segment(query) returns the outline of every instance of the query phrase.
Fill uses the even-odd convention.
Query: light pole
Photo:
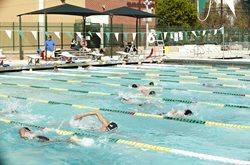
[[[147,50],[149,45],[148,42],[148,37],[149,31],[149,27],[148,22],[149,24],[148,18],[144,19],[146,20],[146,48]],[[144,3],[144,4],[146,7],[146,12],[149,12],[149,7],[152,3],[152,1],[150,0],[145,0]]]

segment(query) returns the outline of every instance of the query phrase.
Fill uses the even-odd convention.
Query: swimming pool
[[[87,70],[81,69],[61,69],[57,72],[49,71],[28,71],[0,74],[0,108],[7,113],[1,113],[0,123],[1,137],[1,153],[3,161],[7,164],[126,164],[219,164],[225,163],[240,164],[250,164],[250,145],[249,141],[250,133],[250,71],[246,68],[219,66],[189,65],[167,65],[146,64],[139,66],[93,67]],[[97,130],[100,126],[95,118],[87,118],[79,124],[72,122],[72,116],[91,110],[99,110],[111,121],[117,122],[119,128],[116,132],[102,133]],[[54,131],[43,133],[48,137],[60,139],[63,142],[47,143],[41,143],[34,141],[29,141],[19,138],[18,129],[23,126],[27,126],[36,132],[41,127],[54,128]],[[133,83],[146,85],[152,81],[156,84],[152,89],[156,92],[156,96],[148,98],[143,96],[136,90],[130,87]],[[75,133],[79,137],[86,137],[91,138],[96,142],[90,146],[74,145],[63,141]],[[195,115],[187,118],[164,117],[156,114],[169,112],[174,109],[182,110],[191,109]],[[120,96],[131,97],[136,101],[132,103],[120,102]],[[18,110],[17,114],[8,113],[13,109]],[[137,104],[146,104],[141,107]]]

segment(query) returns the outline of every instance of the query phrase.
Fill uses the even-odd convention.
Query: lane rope
[[[113,79],[122,79],[133,80],[150,81],[162,82],[166,82],[170,81],[166,79],[160,79],[160,80],[149,78],[145,78],[129,77],[123,77],[100,75],[90,75],[92,74],[86,75],[77,74],[61,73],[56,73],[46,72],[28,71],[23,71],[23,73],[33,74],[42,75],[51,75],[60,76],[77,77],[81,77],[96,78]],[[177,81],[183,83],[189,83],[191,82],[193,84],[204,84],[196,81],[198,80],[196,79],[191,80],[187,81],[180,80],[182,81],[176,80]],[[220,86],[233,87],[239,87],[241,88],[242,86],[235,85],[229,84],[220,84]]]
[[[175,154],[181,156],[197,158],[202,160],[206,160],[219,162],[226,163],[242,165],[249,165],[250,161],[228,158],[225,157],[212,155],[208,154],[200,153],[189,151],[178,149],[162,146],[154,145],[131,140],[128,140],[110,137],[108,140],[110,141],[108,142],[124,145],[129,146],[133,148],[146,149],[152,151],[164,153],[170,153]],[[93,133],[91,134],[87,132],[75,132],[66,130],[56,129],[40,126],[32,124],[29,124],[17,121],[13,121],[8,119],[2,118],[0,118],[0,122],[4,123],[5,124],[23,126],[27,127],[31,127],[41,129],[48,128],[46,129],[54,130],[55,133],[60,136],[73,136],[75,135],[88,137],[95,138],[95,139],[100,136]]]
[[[112,95],[118,96],[117,94],[104,92],[94,91],[80,90],[74,89],[58,88],[41,86],[33,85],[28,85],[9,83],[2,83],[0,82],[1,85],[8,85],[13,86],[30,88],[43,89],[58,91],[67,91],[72,92],[85,94],[89,94],[101,96],[114,96]],[[246,105],[238,104],[227,104],[211,102],[201,101],[196,101],[180,99],[170,98],[166,98],[154,97],[162,100],[166,102],[175,102],[189,104],[203,104],[209,106],[213,106],[221,108],[226,107],[237,108],[241,108],[250,109],[250,106]],[[142,96],[138,98],[147,98]]]
[[[24,100],[32,101],[44,104],[59,105],[63,105],[70,106],[77,109],[99,110],[101,111],[108,112],[117,113],[135,116],[138,117],[148,118],[164,120],[170,120],[182,122],[197,124],[206,125],[214,127],[220,127],[238,129],[250,129],[250,126],[248,125],[235,124],[218,122],[213,121],[209,121],[193,119],[177,117],[171,117],[154,114],[138,112],[133,112],[115,109],[104,108],[94,107],[89,106],[81,104],[74,104],[63,102],[54,101],[50,100],[46,100],[30,98],[23,97],[17,96],[13,96],[2,94],[0,92],[0,97],[5,98],[13,98],[17,99]]]
[[[165,74],[167,73],[162,74],[150,73],[138,74],[138,73],[135,75],[143,75],[141,76],[150,77],[156,77],[160,78],[165,77],[176,77],[186,79],[209,79],[214,80],[231,81],[239,81],[250,82],[250,79],[235,78],[225,77],[220,77],[204,76],[205,75],[199,76],[188,75],[172,74]],[[102,71],[92,71],[88,70],[88,71],[81,69],[69,69],[71,70],[63,69],[58,69],[62,71],[74,72],[78,72],[86,74],[91,74],[88,72],[95,73],[106,74],[121,75],[134,75],[136,74],[135,73],[127,72],[120,72]]]

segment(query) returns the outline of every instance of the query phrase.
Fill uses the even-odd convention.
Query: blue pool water
[[[3,162],[15,165],[26,164],[113,164],[223,164],[223,161],[210,159],[208,155],[206,160],[197,158],[200,156],[189,156],[182,154],[158,152],[154,150],[111,142],[111,138],[127,140],[175,149],[239,160],[250,161],[250,127],[246,129],[236,128],[230,128],[213,125],[198,124],[173,120],[165,120],[152,117],[142,117],[120,112],[127,112],[153,114],[166,113],[174,109],[182,110],[191,109],[195,114],[188,119],[217,122],[250,126],[250,72],[246,67],[242,69],[233,67],[186,65],[146,65],[139,66],[124,66],[91,68],[87,70],[79,69],[62,69],[57,72],[49,71],[29,71],[0,74],[0,118],[45,127],[83,133],[89,133],[97,136],[91,137],[95,143],[90,146],[77,145],[66,142],[69,136],[62,136],[54,132],[43,132],[37,128],[29,127],[34,131],[52,138],[58,139],[62,142],[42,143],[31,140],[24,140],[19,137],[18,130],[21,126],[13,123],[0,122],[1,145],[0,152]],[[73,120],[74,115],[90,111],[89,107],[116,110],[111,112],[101,111],[109,120],[118,123],[119,128],[116,132],[102,133],[99,130],[100,125],[96,119],[91,116],[76,124]],[[130,88],[131,84],[147,84],[152,81],[156,84],[151,90],[156,90],[156,97],[144,97],[137,90]],[[131,97],[134,101],[130,104],[120,101],[120,96]],[[17,114],[8,113],[12,110],[17,110]],[[80,105],[86,107],[78,108],[73,105]],[[145,103],[142,107],[137,105]]]

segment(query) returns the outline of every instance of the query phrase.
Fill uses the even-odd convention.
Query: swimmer
[[[193,115],[193,112],[191,110],[187,109],[184,111],[180,111],[174,110],[167,113],[160,113],[157,115],[165,115],[169,117],[182,117],[189,116]]]
[[[117,124],[113,122],[109,122],[99,111],[92,111],[87,113],[81,114],[79,114],[74,117],[74,120],[81,120],[85,117],[90,116],[96,116],[101,123],[102,124],[101,131],[106,132],[104,131],[109,131],[114,130],[118,128]]]
[[[150,86],[154,86],[154,82],[150,82],[149,85]]]
[[[207,83],[203,83],[202,86],[207,87],[211,87],[212,88],[218,86],[223,86],[220,84],[215,84]]]
[[[33,132],[32,131],[32,130],[27,127],[23,127],[19,129],[19,133],[20,137],[27,140],[28,139],[34,139],[39,141],[37,142],[51,142],[52,140],[46,137],[41,135],[37,135]]]
[[[89,138],[81,138],[83,139],[76,137],[78,136],[73,136],[69,138],[69,142],[79,145],[86,147],[91,147],[95,142],[93,139]]]
[[[141,86],[137,84],[133,84],[132,87],[132,88],[136,88],[137,89],[145,96],[153,96],[157,93],[154,91],[152,91],[144,86]],[[153,83],[154,82],[151,82],[151,86]]]

